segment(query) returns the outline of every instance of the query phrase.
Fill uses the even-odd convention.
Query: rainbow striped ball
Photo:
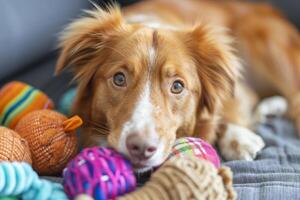
[[[176,157],[196,157],[202,159],[208,160],[218,168],[220,167],[221,163],[220,164],[220,159],[217,153],[213,147],[208,143],[199,138],[187,137],[183,137],[185,138],[180,138],[176,140],[175,144],[172,149],[172,151],[169,157],[169,158]]]
[[[18,121],[24,116],[30,112],[35,110],[48,109],[53,109],[54,105],[52,101],[49,97],[39,90],[34,88],[27,84],[20,82],[14,81],[16,82],[11,82],[2,87],[0,91],[0,124],[7,127],[14,129]]]
[[[66,194],[72,199],[79,195],[84,194],[91,196],[96,200],[100,200],[113,199],[119,196],[134,190],[136,186],[136,181],[132,167],[130,163],[123,156],[112,149],[101,147],[94,147],[90,148],[86,148],[71,161],[68,164],[63,173],[64,182],[63,183]]]

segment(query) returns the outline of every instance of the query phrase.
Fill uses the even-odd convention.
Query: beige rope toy
[[[152,175],[151,179],[140,189],[125,196],[119,198],[119,200],[157,200],[155,199],[164,200],[200,200],[204,199],[219,200],[232,200],[236,199],[236,195],[232,185],[232,175],[231,170],[227,167],[216,168],[208,161],[195,158],[188,159],[180,158],[175,158],[168,161]]]

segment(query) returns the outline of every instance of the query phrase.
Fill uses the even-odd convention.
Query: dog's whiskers
[[[106,124],[98,123],[96,122],[91,120],[87,120],[87,126],[91,129],[97,131],[95,132],[102,134],[100,135],[105,135],[109,134],[110,131],[109,126],[108,128]]]
[[[93,125],[97,127],[101,127],[105,129],[109,130],[109,127],[105,124],[97,122],[91,120],[87,120],[88,125]]]
[[[95,127],[91,127],[90,129],[95,131],[97,133],[101,135],[107,135],[109,132],[105,130],[96,128]]]

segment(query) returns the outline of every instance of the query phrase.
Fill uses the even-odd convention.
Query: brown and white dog
[[[112,6],[105,10],[98,8],[92,11],[87,11],[87,16],[75,20],[63,33],[61,41],[62,51],[58,60],[57,74],[65,68],[72,69],[78,82],[78,96],[73,110],[82,116],[86,123],[82,136],[83,146],[99,145],[104,141],[129,157],[139,171],[144,171],[161,164],[167,157],[176,138],[184,136],[201,137],[212,143],[217,142],[223,156],[227,159],[253,159],[264,146],[263,140],[249,129],[253,121],[252,111],[259,98],[270,95],[281,94],[287,98],[293,119],[297,120],[299,112],[300,90],[300,39],[297,30],[277,11],[267,5],[246,3],[197,0],[153,0],[142,2],[122,9]],[[283,103],[275,100],[275,109],[273,104],[262,106],[276,113],[277,102],[282,109]]]

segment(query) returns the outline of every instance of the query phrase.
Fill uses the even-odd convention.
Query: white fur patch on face
[[[156,52],[154,48],[155,47],[151,47],[149,51],[149,64],[151,68],[153,67],[155,62],[156,56]]]
[[[150,85],[150,81],[148,80],[145,85],[141,97],[137,103],[132,115],[131,119],[124,124],[119,143],[120,150],[127,155],[129,155],[126,146],[126,139],[128,135],[133,133],[142,134],[146,139],[149,142],[157,145],[157,150],[155,154],[148,160],[142,164],[154,166],[159,164],[163,162],[163,158],[162,153],[164,145],[163,146],[163,141],[159,141],[159,137],[156,132],[155,124],[154,122],[153,115],[156,111],[155,106],[152,105],[150,97],[151,90]],[[130,158],[133,159],[135,158]]]
[[[141,134],[145,140],[150,143],[156,144],[157,149],[154,155],[148,160],[141,164],[146,165],[153,166],[161,164],[163,161],[163,156],[162,154],[164,146],[163,141],[159,141],[159,136],[156,132],[156,128],[155,124],[154,115],[157,111],[157,106],[153,106],[151,99],[151,84],[149,78],[148,78],[140,98],[137,102],[132,115],[130,119],[124,124],[119,143],[120,151],[124,153],[128,156],[130,156],[126,147],[126,141],[127,137],[131,134]],[[150,65],[153,61],[154,63],[155,53],[154,49],[149,51],[149,59]],[[132,162],[136,158],[131,158]]]
[[[159,136],[156,131],[156,128],[154,116],[160,112],[160,107],[152,104],[151,99],[151,85],[150,76],[152,69],[155,65],[156,56],[156,52],[155,47],[151,46],[148,52],[148,69],[149,69],[145,85],[140,96],[140,97],[136,103],[131,117],[128,121],[124,123],[119,142],[119,150],[123,153],[128,156],[133,163],[137,163],[144,166],[143,170],[150,169],[154,166],[160,165],[164,160],[163,152],[165,147],[164,142],[160,140]],[[154,145],[157,149],[153,155],[147,160],[143,161],[130,157],[126,145],[126,138],[131,134],[137,134],[142,135],[146,142]]]
[[[265,144],[261,137],[250,130],[244,127],[233,124],[228,124],[225,133],[224,132],[222,136],[218,141],[218,145],[220,149],[222,156],[227,160],[253,160],[256,156],[258,152],[262,150],[265,145]]]
[[[140,99],[137,103],[132,116],[131,120],[129,121],[130,125],[130,131],[133,132],[137,132],[146,131],[142,129],[147,129],[147,132],[151,132],[149,133],[155,132],[155,130],[152,113],[153,113],[153,108],[154,108],[151,102],[150,95],[150,83],[151,82],[147,81],[143,90],[143,92]]]

